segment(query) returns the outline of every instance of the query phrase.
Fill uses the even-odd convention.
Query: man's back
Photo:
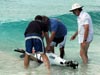
[[[42,35],[42,31],[46,32],[47,30],[48,32],[48,29],[45,24],[41,23],[43,22],[35,21],[31,21],[33,22],[30,22],[24,34],[24,35],[28,34],[35,33]]]
[[[50,29],[51,33],[52,31],[56,32],[56,36],[54,37],[61,37],[67,34],[67,29],[65,25],[60,21],[54,18],[51,18],[50,21]]]

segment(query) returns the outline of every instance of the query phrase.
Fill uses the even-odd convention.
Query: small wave
[[[77,23],[76,18],[78,18],[71,13],[67,13],[67,14],[58,15],[48,16],[50,17],[54,17],[59,19],[68,27],[69,31],[71,31],[77,29]],[[97,31],[100,27],[100,21],[99,23],[100,16],[99,18],[100,14],[100,11],[89,11],[91,12],[87,12],[91,15],[93,22],[94,27]],[[12,19],[4,20],[0,21],[0,25],[4,25],[4,23],[12,23],[12,22],[15,23],[20,22],[21,23],[22,22],[26,22],[24,21],[29,22],[33,19],[31,18],[29,19]],[[9,25],[11,24],[7,24]]]
[[[26,21],[31,21],[33,19],[9,19],[5,20],[1,20],[0,22],[0,26],[1,25],[5,23],[17,22]]]

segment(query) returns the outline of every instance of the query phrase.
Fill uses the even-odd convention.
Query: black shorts
[[[53,40],[53,42],[56,42],[56,46],[64,40],[64,35],[63,37],[57,38],[55,37]]]

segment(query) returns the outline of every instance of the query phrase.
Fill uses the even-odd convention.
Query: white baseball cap
[[[75,3],[74,5],[73,3],[71,10],[70,8],[70,12],[71,12],[76,9],[84,7],[80,5],[81,4]]]

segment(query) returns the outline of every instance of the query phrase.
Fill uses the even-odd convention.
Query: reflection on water
[[[4,22],[3,24],[0,20],[0,34],[1,32],[0,41],[0,75],[100,75],[100,42],[97,40],[100,40],[100,16],[97,15],[100,15],[100,12],[94,12],[96,11],[90,13],[93,19],[94,27],[94,33],[95,31],[94,39],[90,46],[89,51],[89,63],[86,65],[82,64],[81,59],[79,56],[79,43],[78,45],[77,40],[73,41],[74,42],[69,41],[70,36],[74,33],[76,25],[76,21],[72,20],[74,19],[73,15],[68,14],[66,15],[59,16],[56,18],[59,18],[67,25],[68,29],[68,33],[66,45],[65,50],[66,53],[65,58],[66,59],[72,60],[72,59],[77,61],[79,62],[79,66],[78,69],[73,69],[68,67],[52,66],[51,65],[51,69],[50,73],[48,73],[44,65],[45,64],[41,64],[41,65],[37,63],[32,61],[28,70],[25,70],[23,64],[23,59],[21,59],[19,58],[19,54],[15,53],[16,52],[10,51],[14,48],[19,47],[24,47],[24,40],[23,35],[24,29],[28,23],[29,21],[8,22]],[[11,12],[0,12],[1,14],[3,13],[4,15],[0,15],[5,17],[0,17],[0,18],[5,20],[6,18],[11,17],[20,19],[18,18],[20,17],[21,19],[25,17],[29,18],[35,15],[33,13],[35,9],[36,15],[37,13],[37,11],[36,10],[41,11],[35,8],[31,7],[29,3],[29,7],[34,9],[32,12],[32,16],[29,11],[27,11],[24,7],[22,11],[22,8],[18,8],[19,6],[16,8],[21,9],[22,12],[25,10],[24,14],[18,11],[14,9],[15,10],[10,9],[13,7],[8,8],[3,4],[5,8],[12,10],[10,11],[14,11],[14,13],[9,15],[6,13],[13,13]],[[54,5],[52,6],[50,4],[51,12],[48,12],[48,10],[44,10],[47,12],[45,13],[54,14],[60,13],[59,12],[55,10],[58,13],[54,13],[54,10],[52,11],[52,7],[55,8],[58,10],[59,10],[60,5],[59,3],[56,7],[55,3],[53,1]],[[56,52],[59,56],[59,51],[60,50],[56,49]],[[1,0],[4,1],[13,1],[11,0]],[[16,0],[18,3],[22,3],[20,1]],[[100,3],[99,0],[98,1],[96,0],[98,4]],[[19,16],[13,15],[15,14],[18,14]],[[27,1],[28,0],[23,0],[23,2]],[[6,9],[2,9],[2,10],[7,11]],[[60,1],[62,2],[61,0],[57,1],[59,2]],[[47,6],[49,5],[46,2]],[[8,4],[11,6],[13,5]],[[97,4],[95,3],[94,3],[95,5]],[[41,7],[41,6],[42,5],[38,6]],[[38,1],[40,0],[35,0]],[[46,0],[49,1],[51,0]],[[2,2],[1,5],[2,7]],[[26,4],[25,7],[27,6]],[[48,6],[47,9],[49,8]],[[65,9],[67,10],[66,7]],[[28,9],[31,10],[33,9]],[[30,0],[32,1],[34,0]],[[87,0],[89,1],[91,0]],[[22,7],[22,5],[20,6]],[[60,12],[62,12],[61,10]],[[38,13],[40,13],[39,11]],[[94,2],[95,0],[94,1],[92,0]],[[66,6],[66,3],[65,4]],[[88,3],[87,4],[88,6]],[[62,4],[61,5],[62,7]],[[18,12],[20,13],[17,13]],[[14,16],[16,17],[13,17]],[[16,36],[17,35],[19,36]]]
[[[41,64],[41,65],[33,61],[30,62],[30,66],[28,70],[25,70],[23,64],[23,59],[20,59],[18,54],[17,58],[16,56],[12,56],[8,54],[1,52],[0,53],[0,75],[100,75],[100,62],[99,64],[100,60],[97,58],[100,58],[100,56],[98,52],[97,51],[97,55],[96,56],[96,52],[92,52],[92,50],[89,54],[89,56],[91,56],[88,64],[87,65],[83,64],[81,63],[83,62],[79,62],[79,66],[78,69],[73,69],[69,67],[53,66],[51,66],[51,69],[49,73],[48,72],[44,65],[45,64]],[[79,59],[78,57],[78,61],[81,61],[80,57]],[[75,57],[74,57],[75,59],[77,58]],[[71,57],[73,57],[72,55]],[[65,59],[67,59],[66,57]]]

